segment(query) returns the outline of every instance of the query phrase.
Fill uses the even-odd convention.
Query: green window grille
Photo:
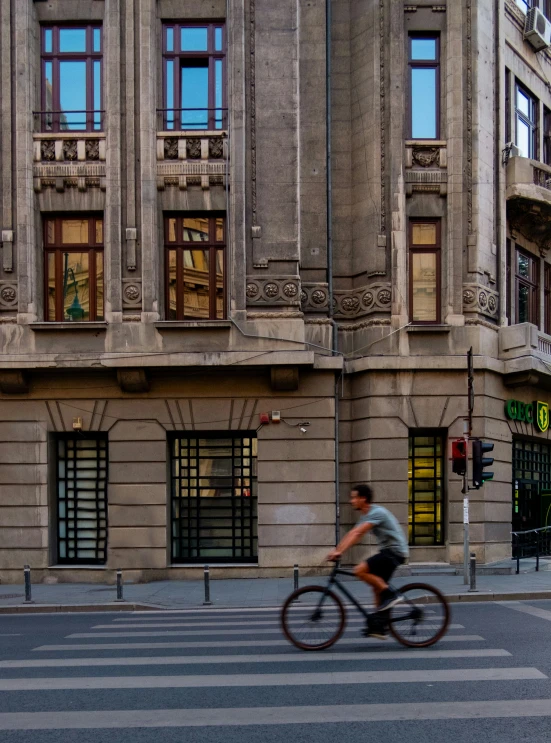
[[[409,494],[409,510],[408,514],[409,544],[413,546],[431,546],[444,544],[444,466],[445,434],[435,431],[411,431],[409,439],[408,478]]]
[[[202,432],[197,434],[176,435],[169,440],[171,464],[171,557],[173,563],[222,563],[226,562],[245,563],[257,561],[257,439],[255,433],[231,434],[224,432],[207,434]]]

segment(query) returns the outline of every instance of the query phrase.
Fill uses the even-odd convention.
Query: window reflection
[[[61,28],[59,31],[59,48],[60,52],[79,52],[83,53],[87,51],[86,46],[86,29],[69,29]]]
[[[443,528],[443,463],[444,441],[442,435],[426,436],[413,434],[409,437],[408,480],[408,489],[409,493],[408,508],[409,543],[414,546],[426,546],[442,544],[444,539]]]
[[[412,256],[413,288],[413,320],[421,322],[434,322],[437,318],[437,288],[436,265],[436,255],[432,253],[425,254],[421,253],[417,253]]]
[[[411,132],[413,138],[424,139],[431,139],[436,138],[437,123],[436,116],[436,70],[432,69],[413,69],[411,80],[412,112],[412,119]]]

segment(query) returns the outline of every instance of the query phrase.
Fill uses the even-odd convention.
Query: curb
[[[17,605],[0,607],[0,615],[19,614],[81,613],[96,613],[147,611],[211,611],[219,609],[280,609],[279,605],[273,606],[261,604],[236,605],[238,604],[213,605],[207,608],[200,604],[177,607],[147,604],[120,602],[121,603],[89,604],[70,604],[66,605],[46,604]],[[467,592],[459,594],[444,595],[449,603],[473,603],[507,601],[526,601],[551,600],[551,590],[546,591],[518,592]]]

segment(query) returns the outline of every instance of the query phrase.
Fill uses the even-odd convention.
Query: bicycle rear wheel
[[[345,609],[340,599],[335,593],[320,586],[306,586],[292,593],[287,599],[282,609],[281,616],[281,622],[284,635],[296,647],[303,650],[322,650],[331,647],[341,636],[345,627]]]
[[[398,590],[404,600],[390,610],[389,625],[391,633],[402,644],[409,647],[427,647],[438,642],[446,632],[450,619],[450,611],[448,603],[442,593],[437,589],[427,584],[419,583],[405,585]]]

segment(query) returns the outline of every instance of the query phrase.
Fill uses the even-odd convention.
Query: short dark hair
[[[366,484],[357,484],[351,488],[352,492],[357,492],[358,496],[366,500],[367,503],[371,503],[373,500],[373,492],[370,486]]]

